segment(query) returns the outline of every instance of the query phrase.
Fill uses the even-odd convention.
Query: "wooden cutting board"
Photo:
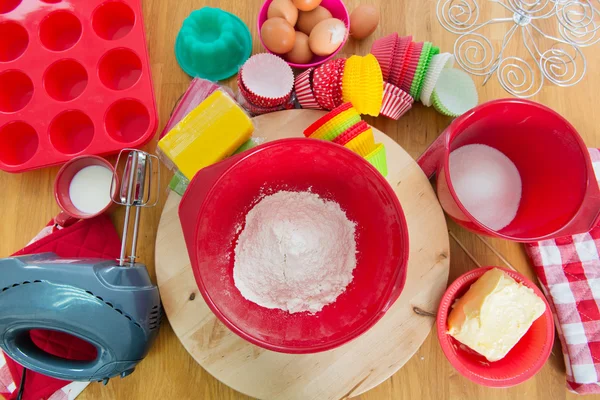
[[[391,376],[403,366],[419,348],[431,330],[438,305],[447,284],[449,268],[449,240],[444,214],[429,182],[415,161],[393,140],[381,132],[374,129],[376,142],[386,144],[389,173],[387,179],[397,194],[408,222],[410,243],[409,265],[406,284],[401,296],[381,320],[367,332],[350,343],[331,351],[307,355],[290,355],[268,351],[248,343],[230,331],[216,318],[205,303],[196,285],[178,217],[178,208],[181,197],[171,192],[164,208],[158,229],[156,247],[156,272],[164,308],[172,328],[185,348],[200,365],[220,381],[244,394],[261,399],[287,399],[310,400],[341,399],[356,396],[376,386]],[[306,127],[325,113],[319,111],[305,110],[290,110],[260,116],[254,119],[256,128],[254,136],[268,141],[290,137],[300,137]]]

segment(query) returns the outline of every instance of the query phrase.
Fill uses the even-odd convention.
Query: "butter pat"
[[[501,360],[513,348],[529,329],[535,320],[545,312],[545,302],[531,289],[517,282],[499,269],[494,268],[482,275],[470,288],[464,296],[455,303],[448,319],[449,334],[462,343],[487,358],[491,362]]]
[[[185,117],[159,141],[158,145],[161,152],[171,160],[185,177],[191,180],[199,170],[220,161],[229,156],[245,142],[250,139],[254,128],[251,120],[235,101],[222,91],[218,89],[208,97]]]

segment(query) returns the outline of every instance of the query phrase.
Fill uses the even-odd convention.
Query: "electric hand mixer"
[[[27,369],[59,379],[79,381],[107,381],[112,377],[129,375],[145,356],[157,335],[162,313],[158,288],[152,284],[145,266],[136,262],[136,250],[141,208],[157,205],[158,195],[151,205],[153,164],[159,172],[157,157],[138,150],[126,149],[119,154],[116,171],[123,156],[125,164],[121,188],[111,187],[113,202],[126,207],[121,253],[118,262],[96,259],[62,259],[52,253],[0,259],[0,347],[7,355]],[[97,357],[90,361],[77,361],[64,359],[41,350],[31,339],[30,331],[36,329],[65,332],[87,342],[96,347]],[[135,210],[131,250],[131,255],[126,259],[130,215],[132,206]]]

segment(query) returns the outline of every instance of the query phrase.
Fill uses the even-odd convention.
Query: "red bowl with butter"
[[[532,282],[522,275],[510,269],[499,267],[483,267],[467,272],[461,276],[450,285],[442,298],[437,317],[437,333],[440,344],[445,355],[452,366],[462,375],[474,382],[483,386],[500,388],[513,386],[524,382],[532,377],[543,367],[551,352],[554,340],[555,330],[553,318],[549,305],[539,288]],[[505,357],[498,361],[492,362],[460,342],[448,334],[448,317],[456,300],[462,297],[477,280],[485,273],[494,268],[498,268],[518,282],[532,289],[544,302],[546,306],[546,310],[533,324],[527,332],[509,352]]]

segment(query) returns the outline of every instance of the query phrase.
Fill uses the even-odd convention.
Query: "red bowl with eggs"
[[[540,290],[536,285],[518,272],[503,267],[483,267],[468,272],[462,275],[451,284],[443,296],[437,315],[437,335],[444,354],[452,366],[463,376],[476,383],[484,386],[502,388],[514,386],[524,382],[534,376],[543,366],[547,360],[552,350],[555,332],[553,317],[549,304]],[[483,356],[459,342],[447,333],[448,329],[448,317],[456,300],[462,297],[475,282],[485,273],[494,268],[498,268],[518,282],[532,289],[544,302],[546,306],[546,310],[533,324],[527,332],[502,360],[490,362]]]
[[[323,0],[319,5],[325,8],[331,13],[333,18],[337,18],[343,22],[347,30],[345,38],[337,49],[333,53],[328,56],[314,56],[310,63],[300,64],[287,61],[290,66],[295,68],[306,69],[318,66],[334,58],[344,46],[348,39],[350,26],[350,19],[348,11],[343,1],[341,0]],[[269,53],[278,55],[285,59],[284,55],[275,53],[268,49],[262,37],[261,32],[262,26],[268,18],[268,10],[273,0],[266,0],[260,10],[258,17],[258,32],[259,38],[264,49]]]

